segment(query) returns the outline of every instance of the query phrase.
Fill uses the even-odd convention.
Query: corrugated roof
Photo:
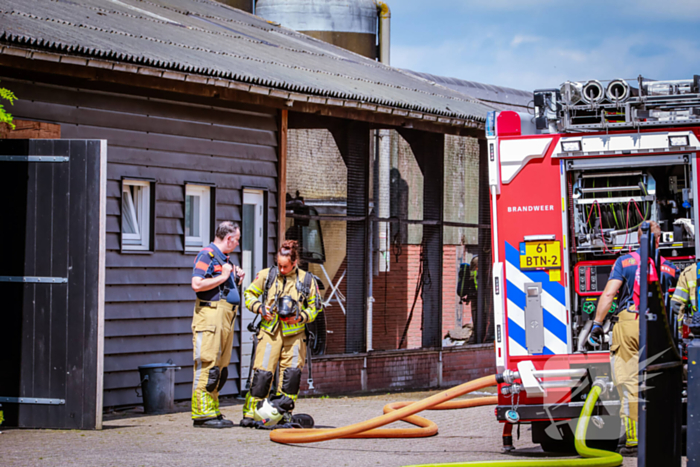
[[[470,81],[457,78],[439,76],[431,74],[409,70],[404,71],[434,82],[469,96],[489,103],[501,109],[506,109],[520,111],[532,107],[533,93],[527,91]]]
[[[0,43],[20,45],[24,47],[92,57],[232,80],[301,93],[359,101],[455,118],[483,121],[491,106],[460,93],[294,31],[271,24],[261,18],[210,0],[0,0]]]

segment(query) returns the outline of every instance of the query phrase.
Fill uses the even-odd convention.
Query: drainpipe
[[[390,173],[391,165],[390,156],[391,130],[378,130],[378,157],[379,163],[378,178],[379,182],[378,205],[378,215],[382,218],[390,218]],[[379,22],[379,59],[382,64],[390,65],[390,22],[391,14],[388,5],[382,1],[375,0],[378,12]],[[378,242],[379,258],[379,272],[388,272],[390,268],[390,252],[389,223],[383,222],[378,226],[379,236]]]
[[[378,180],[379,193],[374,191],[373,211],[381,218],[388,218],[390,213],[390,130],[375,130],[375,137],[378,142],[376,146],[379,170],[374,175]],[[380,62],[389,65],[390,31],[390,11],[388,5],[384,2],[375,0],[379,21],[379,54]],[[372,267],[374,260],[374,228],[370,228],[369,249],[370,255],[367,306],[366,335],[366,352],[373,351],[373,273]],[[388,271],[390,262],[389,253],[389,246],[387,230],[389,225],[385,222],[378,224],[379,271],[384,272]]]

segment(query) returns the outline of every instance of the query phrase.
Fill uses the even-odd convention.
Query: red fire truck
[[[487,123],[493,254],[493,291],[497,371],[519,371],[520,381],[500,384],[496,417],[506,424],[504,435],[521,423],[531,424],[532,440],[547,450],[562,451],[573,448],[573,427],[594,378],[611,381],[608,346],[611,339],[611,322],[606,320],[607,341],[592,347],[587,338],[597,303],[617,257],[638,247],[637,229],[645,219],[658,222],[662,229],[661,254],[682,269],[693,262],[699,243],[693,227],[698,216],[698,152],[700,148],[700,75],[689,80],[657,81],[640,78],[630,84],[627,80],[566,82],[560,88],[534,91],[534,115],[504,111],[490,114]],[[614,448],[620,433],[619,400],[611,382],[606,397],[599,403],[588,435],[599,448]]]

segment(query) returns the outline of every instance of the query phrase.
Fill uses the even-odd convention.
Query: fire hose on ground
[[[328,429],[281,429],[272,431],[269,436],[272,441],[284,444],[294,444],[318,442],[342,438],[388,438],[403,437],[410,438],[434,436],[437,432],[437,424],[415,414],[425,410],[444,410],[492,405],[497,404],[497,397],[493,396],[460,401],[450,401],[454,398],[495,385],[502,379],[501,375],[491,375],[456,386],[417,402],[395,402],[384,407],[384,414],[372,419],[343,427]],[[585,437],[591,414],[601,392],[601,387],[595,383],[587,397],[575,430],[575,446],[578,453],[582,458],[575,459],[478,461],[474,462],[439,464],[424,464],[423,467],[434,466],[499,466],[536,467],[549,465],[566,466],[613,467],[621,465],[623,457],[616,453],[586,447]],[[419,428],[379,429],[381,427],[397,421],[405,421]]]

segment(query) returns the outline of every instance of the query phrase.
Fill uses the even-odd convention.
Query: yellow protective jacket
[[[689,317],[693,315],[697,309],[696,297],[697,277],[697,266],[694,264],[684,269],[681,273],[672,299],[672,309],[679,314],[679,324],[683,322],[685,315]],[[690,309],[686,308],[690,305]]]
[[[274,284],[270,288],[267,295],[267,307],[271,309],[277,297],[290,296],[299,304],[301,322],[292,324],[279,320],[277,313],[273,314],[273,318],[270,322],[262,318],[261,329],[271,334],[276,330],[276,326],[281,322],[283,335],[288,336],[304,331],[306,323],[314,322],[319,311],[316,300],[320,300],[315,279],[311,281],[309,294],[304,302],[300,302],[301,295],[297,288],[297,280],[302,285],[307,272],[294,267],[294,270],[287,275],[278,274]],[[253,312],[263,315],[262,304],[259,298],[262,296],[270,268],[259,271],[255,279],[245,291],[244,296],[246,307]]]

